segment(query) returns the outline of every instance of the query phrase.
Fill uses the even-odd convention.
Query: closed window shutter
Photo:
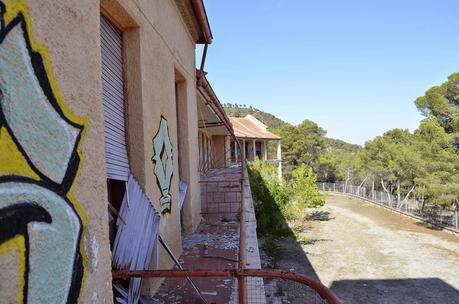
[[[129,174],[129,165],[126,145],[125,126],[125,117],[123,69],[123,57],[122,32],[109,21],[105,17],[101,16],[101,42],[102,64],[102,85],[104,112],[105,144],[105,155],[107,171],[107,178],[117,180],[127,181]]]

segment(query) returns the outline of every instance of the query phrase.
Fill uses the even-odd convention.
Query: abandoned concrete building
[[[231,159],[234,161],[241,157],[249,161],[253,161],[256,159],[278,165],[278,176],[281,181],[282,175],[282,165],[281,142],[281,138],[269,131],[266,125],[252,115],[248,115],[245,117],[230,117],[233,128],[238,144],[233,140],[230,139],[230,147]],[[271,153],[273,149],[270,149],[270,144],[276,142],[275,153]]]
[[[2,303],[172,303],[188,298],[208,302],[226,303],[231,301],[265,303],[262,274],[245,272],[245,268],[260,269],[255,218],[250,190],[233,127],[235,123],[227,117],[204,72],[205,53],[213,37],[202,0],[171,0],[139,1],[133,0],[65,1],[0,0],[0,227],[0,297]],[[266,128],[256,122],[250,122],[265,130],[262,136],[250,137],[253,153],[267,159],[266,140],[280,140],[266,135]],[[179,271],[206,268],[215,270],[206,277],[203,272]],[[197,43],[204,45],[203,57],[196,58]],[[321,297],[327,297],[326,290],[320,290]],[[248,295],[247,286],[252,286],[252,293]],[[136,274],[140,270],[153,272]],[[280,165],[280,151],[276,158]]]

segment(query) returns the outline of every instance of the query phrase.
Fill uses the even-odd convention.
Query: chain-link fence
[[[324,304],[328,303],[317,291],[304,284],[288,280],[282,279],[268,278],[264,279],[264,303],[269,304],[285,303],[296,304],[304,303],[313,304]],[[249,287],[249,292],[248,303],[261,303],[259,302],[252,302],[251,291]]]
[[[368,189],[364,186],[358,186],[342,183],[318,183],[318,186],[321,191],[343,193],[359,197],[398,212],[411,216],[428,223],[445,228],[454,232],[459,233],[459,213],[457,209],[447,208],[432,205],[428,205],[413,199],[403,199],[383,191],[379,191]]]

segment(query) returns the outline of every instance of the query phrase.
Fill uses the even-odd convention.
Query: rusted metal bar
[[[240,181],[241,185],[240,215],[240,228],[239,251],[239,271],[244,270],[246,265],[246,259],[245,222],[245,217],[244,194],[244,170],[245,162],[243,154],[241,152],[241,177]],[[238,277],[238,303],[243,304],[247,303],[247,283],[245,277]]]
[[[206,78],[203,69],[201,69],[196,71],[197,88],[205,95],[209,95],[209,106],[217,115],[225,125],[235,143],[241,152],[240,158],[241,162],[240,181],[241,187],[240,210],[240,223],[239,262],[238,267],[242,270],[245,266],[245,234],[244,197],[244,165],[245,160],[240,143],[235,135],[230,121],[216,95]],[[243,278],[240,283],[240,293],[246,294],[245,280]],[[209,202],[207,195],[206,197],[207,211]],[[245,300],[240,298],[240,303],[245,304]]]
[[[112,271],[112,275],[113,279],[125,279],[137,277],[148,278],[158,277],[169,278],[203,277],[237,277],[237,269],[222,269],[220,270],[116,270]]]
[[[225,149],[223,155],[223,156],[216,157],[214,154],[216,164],[217,163],[221,163],[222,159],[224,163],[224,165],[223,167],[215,166],[215,169],[220,168],[228,168],[227,163],[228,160],[226,156],[228,152],[229,152],[232,150],[231,147],[229,149]],[[222,122],[218,122],[220,123],[215,123],[215,124],[210,126],[210,127],[219,126],[227,126]]]
[[[246,278],[244,277],[238,277],[238,304],[243,304],[247,303],[247,285]]]
[[[112,213],[116,216],[122,221],[124,225],[127,225],[127,222],[125,220],[116,209],[110,202],[107,202],[109,208]]]
[[[206,95],[209,97],[208,104],[213,112],[216,114],[225,125],[231,136],[235,139],[234,132],[232,125],[221,104],[218,98],[209,83],[205,76],[205,72],[202,70],[197,70],[196,73],[197,88],[205,97]]]
[[[200,68],[201,71],[204,71],[204,69],[207,53],[208,48],[208,44],[207,42],[204,46],[203,54],[202,56]]]
[[[303,284],[309,287],[314,290],[325,300],[330,304],[341,304],[341,302],[337,296],[327,287],[321,283],[307,276],[297,273],[280,270],[272,269],[274,270],[260,269],[245,269],[236,271],[238,276],[249,277],[275,278],[289,280],[298,282]]]
[[[249,277],[274,278],[294,281],[305,285],[317,292],[328,304],[342,304],[338,297],[328,288],[321,283],[307,276],[300,274],[281,270],[269,269],[224,269],[218,270],[145,270],[141,271],[129,270],[117,270],[112,272],[113,279],[124,279],[138,277],[148,278],[155,277],[162,277],[166,278],[171,277],[177,278],[196,277],[235,277],[240,280]],[[238,289],[239,294],[241,294],[243,290]]]
[[[184,271],[183,267],[182,266],[171,250],[166,243],[165,243],[160,235],[158,235],[158,239],[160,243],[172,259],[177,267],[178,269],[179,267],[180,271]],[[194,282],[187,276],[186,278],[196,292],[203,303],[208,304],[208,303],[202,295],[201,292]]]

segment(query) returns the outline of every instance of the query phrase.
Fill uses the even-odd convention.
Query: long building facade
[[[119,283],[112,281],[111,269],[169,269],[174,265],[170,255],[158,242],[159,236],[176,257],[182,252],[181,235],[195,229],[201,220],[200,176],[213,167],[224,167],[229,163],[230,153],[224,149],[232,132],[231,125],[201,69],[197,71],[196,44],[211,44],[212,37],[203,2],[199,0],[136,1],[132,0],[70,1],[0,0],[0,235],[0,297],[4,303],[112,303],[116,297],[138,300],[140,295],[152,295],[158,287],[158,280],[136,279]]]

